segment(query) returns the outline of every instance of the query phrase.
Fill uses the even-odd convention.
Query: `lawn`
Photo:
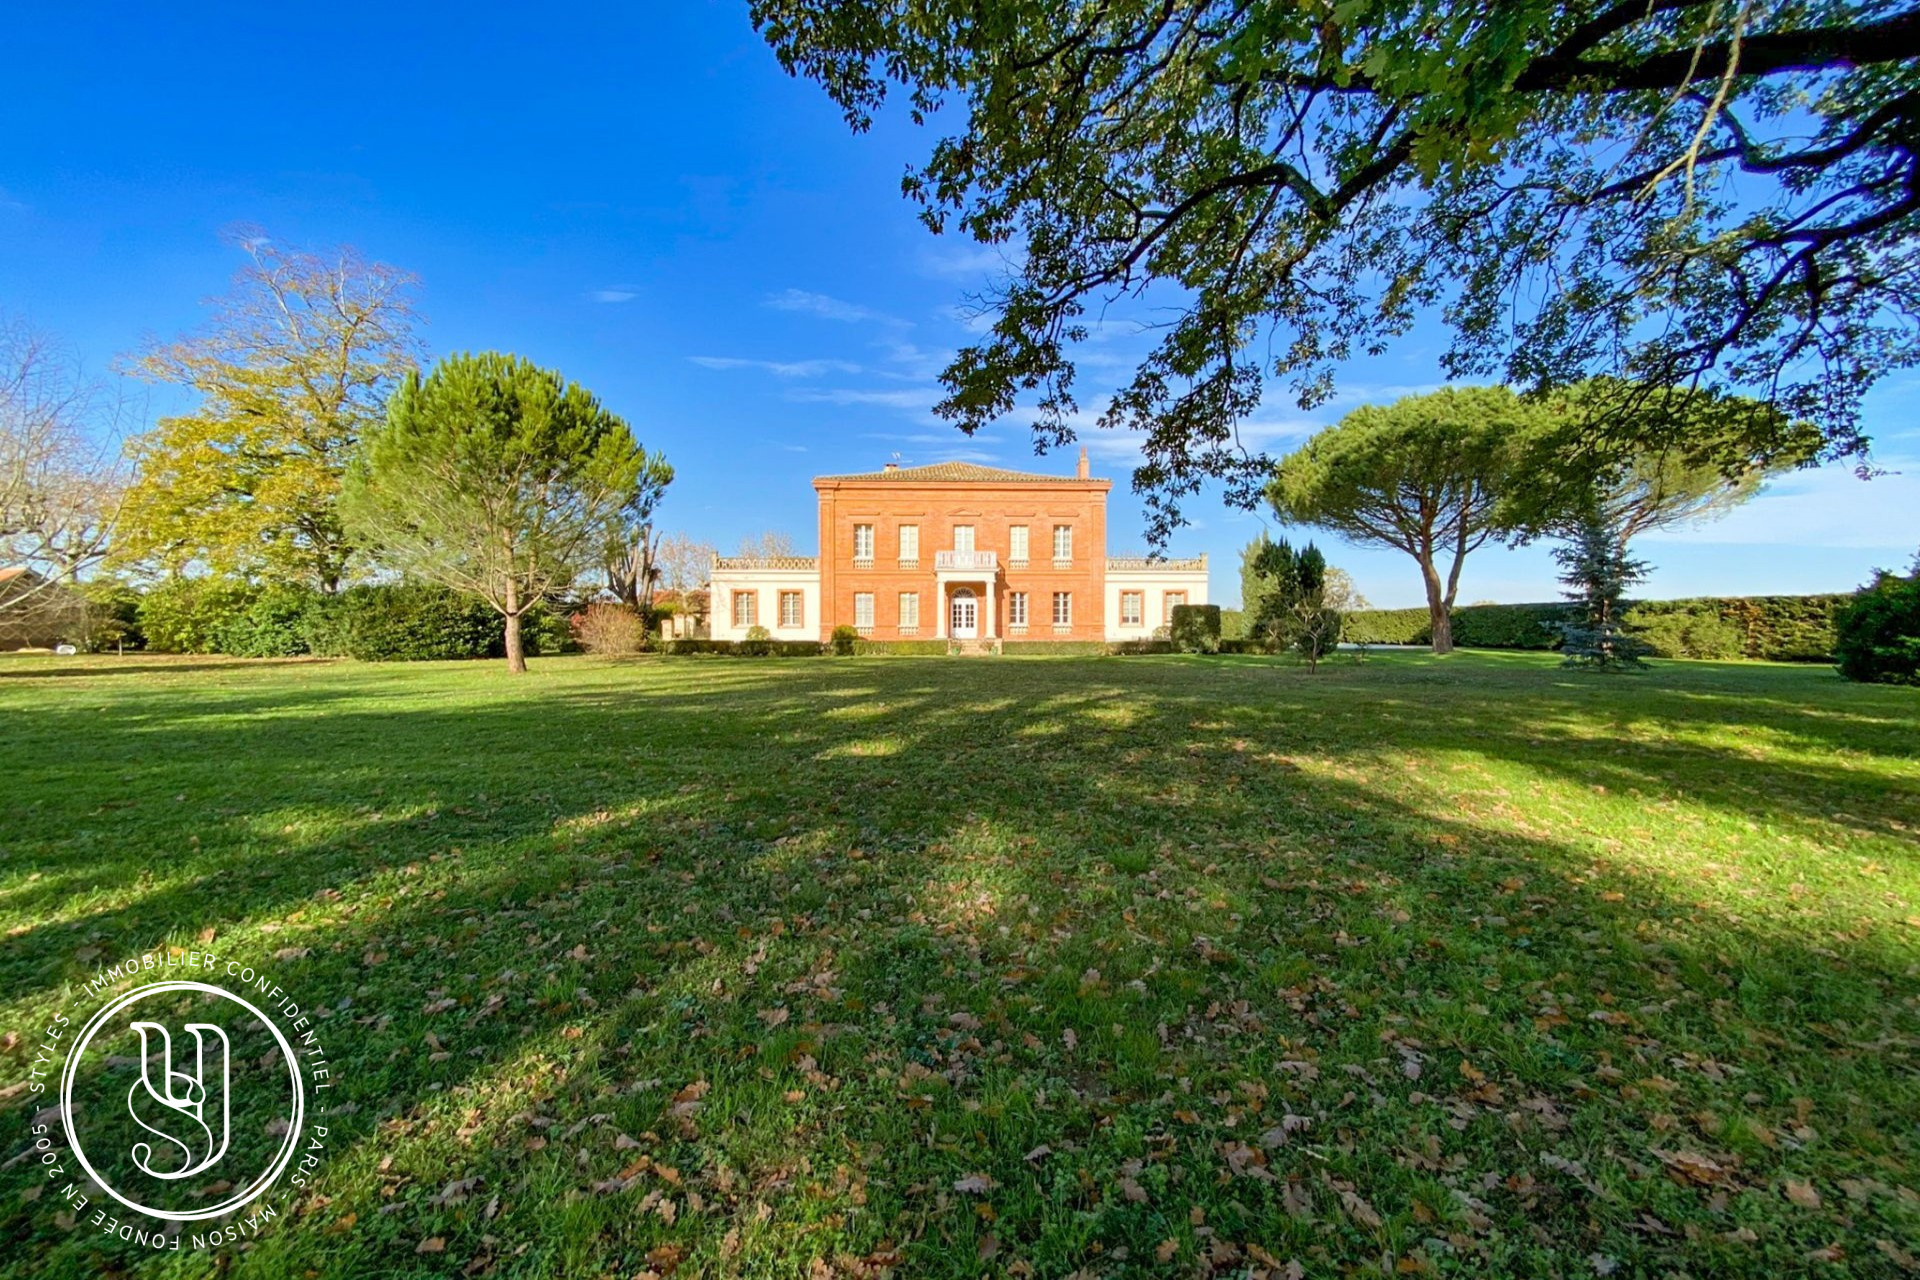
[[[1345,657],[1319,673],[1261,658],[540,661],[520,680],[496,666],[34,658],[0,659],[0,1031],[7,1029],[2,1159],[25,1151],[33,1028],[110,958],[168,945],[248,958],[323,1011],[334,1072],[329,1159],[292,1217],[222,1256],[232,1276],[872,1276],[1377,1275],[1906,1274],[1920,1229],[1920,691],[1850,686],[1823,668],[1669,663],[1631,678],[1565,673],[1543,656]],[[212,1274],[207,1254],[142,1251],[67,1219],[26,1160],[0,1171],[0,1273],[56,1277]]]

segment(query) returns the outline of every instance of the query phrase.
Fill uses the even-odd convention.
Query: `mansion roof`
[[[1089,483],[1107,483],[1080,477],[1024,472],[966,462],[949,461],[914,467],[893,467],[873,472],[815,477],[815,483],[868,482],[907,483],[965,483],[1043,485],[1085,485]]]

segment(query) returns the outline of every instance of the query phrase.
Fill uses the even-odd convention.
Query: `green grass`
[[[210,939],[333,1012],[323,1025],[338,1077],[331,1158],[297,1215],[228,1257],[233,1275],[762,1276],[1192,1275],[1253,1273],[1543,1275],[1897,1274],[1920,1237],[1920,695],[1848,685],[1823,668],[1669,663],[1632,678],[1563,673],[1549,657],[1458,654],[1302,668],[1257,658],[542,661],[518,681],[496,666],[29,659],[0,660],[0,1021],[9,1081],[25,1078],[34,1027],[107,956]],[[23,1160],[0,1172],[0,1273],[45,1276],[212,1274],[206,1255],[142,1253],[60,1219]],[[0,1117],[13,1156],[38,1103],[10,1087]]]

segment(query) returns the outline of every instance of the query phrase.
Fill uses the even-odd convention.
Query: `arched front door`
[[[973,590],[959,587],[952,595],[950,609],[950,636],[956,639],[974,639],[978,637],[978,602]]]

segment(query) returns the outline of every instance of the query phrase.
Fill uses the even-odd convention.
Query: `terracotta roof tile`
[[[1025,472],[986,466],[968,462],[948,461],[923,466],[898,468],[873,472],[815,477],[817,482],[961,483],[1027,484],[1083,484],[1092,482],[1070,475],[1057,475]]]

